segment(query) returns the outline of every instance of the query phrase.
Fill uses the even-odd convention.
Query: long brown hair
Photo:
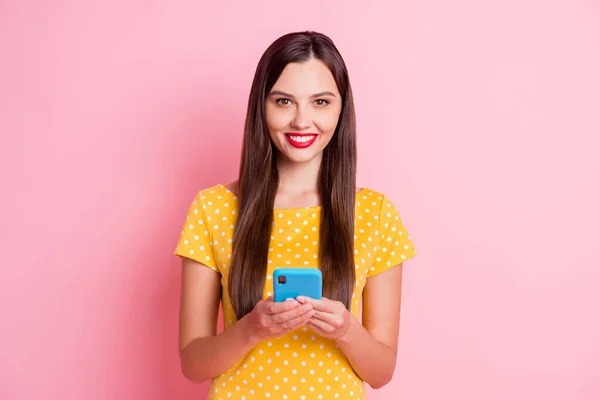
[[[321,202],[320,237],[320,267],[323,277],[323,295],[328,298],[341,301],[349,310],[355,283],[354,247],[354,219],[356,187],[356,128],[354,104],[347,69],[341,56],[331,39],[322,34],[314,32],[297,32],[284,35],[271,44],[260,59],[254,77],[249,97],[239,175],[239,209],[233,243],[233,249],[228,280],[229,296],[238,319],[249,313],[262,298],[265,283],[268,259],[268,252],[272,230],[275,198],[279,181],[276,159],[276,150],[270,139],[265,118],[265,99],[287,64],[294,62],[302,62],[315,58],[326,64],[332,73],[342,100],[342,108],[336,129],[330,143],[325,147],[319,174],[319,193]]]

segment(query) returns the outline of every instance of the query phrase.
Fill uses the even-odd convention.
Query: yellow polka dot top
[[[213,379],[209,393],[209,399],[281,399],[285,400],[318,399],[365,399],[365,390],[362,381],[357,375],[335,341],[320,336],[306,326],[281,337],[261,342],[225,373]],[[223,185],[220,184],[200,191],[191,205],[175,251],[176,255],[193,259],[216,271],[221,277],[224,330],[237,321],[228,296],[228,270],[232,252],[232,242],[238,207],[238,198]],[[355,251],[356,279],[351,311],[355,317],[359,317],[363,289],[368,278],[381,273],[415,256],[416,251],[396,209],[387,197],[373,190],[364,188],[356,195],[355,214]],[[320,206],[301,208],[275,209],[268,259],[268,267],[264,292],[265,299],[273,294],[273,270],[282,267],[296,267],[318,268]]]

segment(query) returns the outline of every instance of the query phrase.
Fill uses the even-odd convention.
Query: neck
[[[318,181],[322,157],[322,152],[320,155],[309,161],[302,163],[292,162],[283,157],[278,157],[277,164],[279,180],[278,192],[291,193],[295,193],[318,192]]]

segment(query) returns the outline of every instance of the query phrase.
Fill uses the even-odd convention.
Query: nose
[[[304,107],[297,107],[295,115],[291,123],[291,126],[298,130],[302,130],[310,128],[312,124],[309,113],[307,111]]]

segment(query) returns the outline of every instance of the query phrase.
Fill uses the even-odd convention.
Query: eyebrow
[[[296,97],[291,94],[281,91],[276,90],[271,92],[270,92],[268,96],[273,96],[278,95],[292,98]],[[323,92],[317,93],[310,96],[310,98],[314,98],[318,97],[327,96],[336,97],[334,93],[329,91],[325,91]]]

